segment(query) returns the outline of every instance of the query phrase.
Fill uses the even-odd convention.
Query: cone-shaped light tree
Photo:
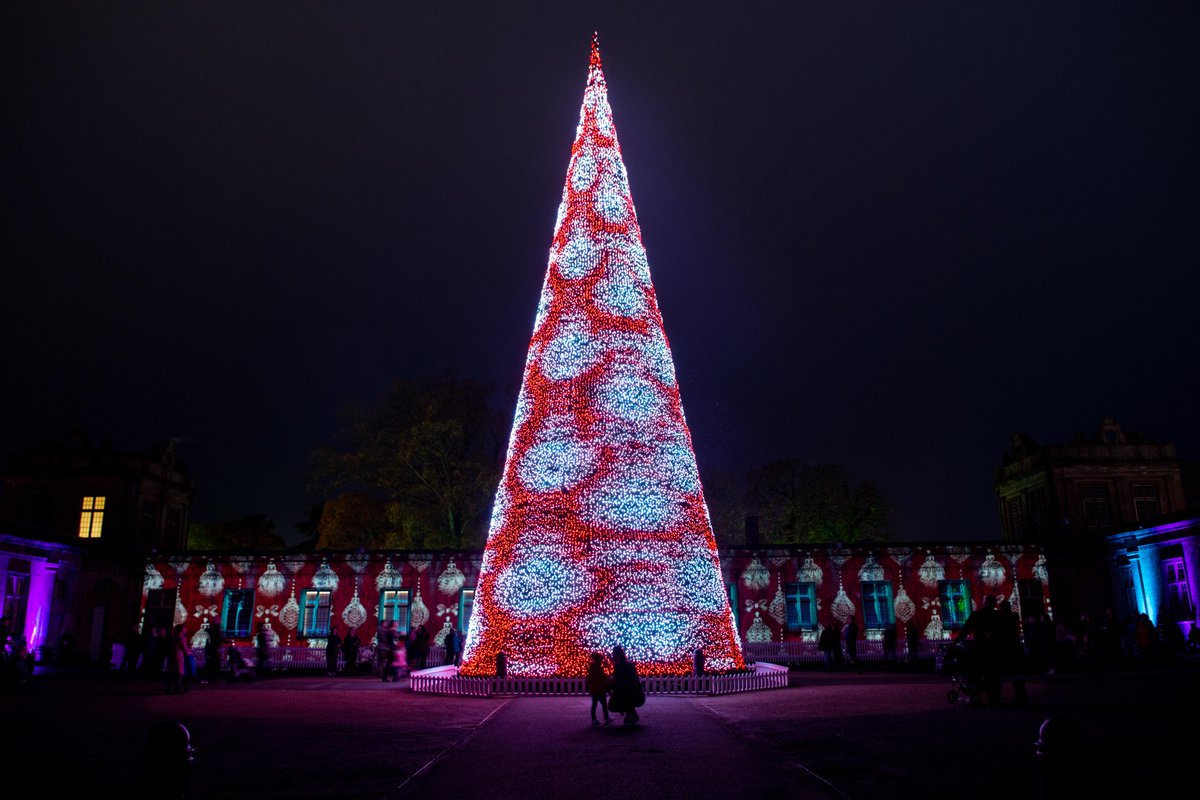
[[[460,674],[493,675],[501,652],[510,675],[584,675],[591,650],[607,652],[619,644],[644,674],[687,674],[699,648],[710,671],[733,671],[744,666],[662,320],[651,279],[610,108],[597,43],[593,37],[588,79],[516,410],[504,471],[497,492]]]

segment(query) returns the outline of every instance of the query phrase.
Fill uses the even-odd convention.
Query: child
[[[610,682],[604,668],[601,654],[597,652],[592,652],[586,682],[586,687],[591,699],[591,718],[593,727],[602,724],[597,720],[596,709],[598,703],[602,709],[604,716],[604,725],[611,724],[607,701]]]

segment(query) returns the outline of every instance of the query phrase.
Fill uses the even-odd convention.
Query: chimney
[[[759,518],[755,515],[748,515],[745,519],[745,545],[751,547],[756,547],[760,546],[759,524]]]

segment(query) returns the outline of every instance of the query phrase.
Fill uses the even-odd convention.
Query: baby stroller
[[[229,674],[228,678],[230,682],[235,682],[239,680],[253,680],[256,676],[255,670],[248,664],[239,649],[232,646],[227,649],[227,658],[229,669]]]
[[[957,642],[952,641],[940,647],[941,671],[950,677],[954,687],[947,692],[948,703],[955,704],[961,700],[974,704],[980,702],[982,685],[977,656],[973,651],[974,642],[967,640]]]

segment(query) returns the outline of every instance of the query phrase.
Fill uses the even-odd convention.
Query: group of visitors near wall
[[[0,683],[20,683],[28,680],[33,673],[34,661],[33,654],[29,651],[25,636],[18,631],[11,630],[9,617],[0,618]]]
[[[827,627],[823,628],[818,636],[817,648],[823,657],[824,670],[831,671],[847,668],[862,672],[862,663],[858,654],[858,644],[860,637],[860,628],[852,615],[844,624],[835,620]],[[895,624],[890,624],[882,631],[882,662],[885,668],[896,668],[902,663],[915,663],[918,659],[920,643],[918,630],[912,625],[906,626],[906,656],[902,661],[898,648],[898,632]]]
[[[640,718],[637,709],[645,703],[645,693],[635,663],[628,659],[623,648],[619,645],[614,647],[611,656],[613,668],[611,677],[606,671],[602,654],[598,652],[591,653],[589,667],[586,679],[586,688],[591,700],[591,722],[592,726],[609,725],[614,720],[609,712],[622,714],[624,725],[636,724]],[[597,707],[603,711],[603,723],[597,716]]]

